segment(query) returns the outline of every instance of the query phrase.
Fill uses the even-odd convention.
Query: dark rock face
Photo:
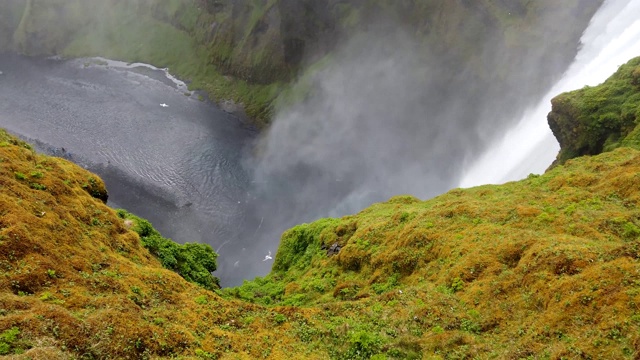
[[[336,27],[336,19],[330,11],[329,1],[293,0],[282,0],[270,5],[264,2],[261,7],[254,6],[252,2],[242,0],[231,3],[216,2],[217,6],[209,5],[205,8],[213,15],[227,12],[231,15],[227,20],[214,27],[206,40],[210,48],[212,61],[229,74],[256,83],[269,83],[289,79],[299,67],[304,59],[319,48],[326,52],[329,47],[327,43]]]
[[[282,0],[279,4],[278,8],[282,15],[282,19],[280,27],[284,49],[285,62],[290,66],[296,67],[300,65],[306,54],[307,50],[313,50],[324,46],[319,46],[321,42],[326,42],[330,36],[336,29],[336,18],[330,11],[329,0],[312,1]]]
[[[266,84],[290,79],[305,61],[319,58],[332,51],[341,39],[372,28],[404,29],[422,39],[426,47],[450,57],[452,63],[473,60],[468,58],[470,53],[482,54],[481,63],[508,66],[516,59],[492,58],[491,44],[512,41],[514,48],[536,47],[546,41],[546,50],[531,54],[532,59],[542,57],[553,67],[565,64],[572,59],[573,48],[586,24],[603,0],[585,0],[572,4],[558,5],[556,1],[544,0],[532,5],[509,1],[500,1],[496,4],[486,0],[475,1],[457,0],[434,0],[418,2],[391,2],[379,0],[281,0],[277,1],[221,0],[184,0],[169,4],[160,0],[139,0],[131,1],[111,0],[133,12],[150,13],[156,18],[188,33],[207,50],[211,62],[224,73],[254,83]],[[0,29],[0,47],[11,40],[6,36],[16,30],[14,38],[19,51],[30,54],[50,54],[59,52],[77,33],[83,26],[92,23],[92,17],[99,16],[94,10],[104,2],[93,0],[10,0],[0,4],[0,25],[12,29]],[[513,26],[527,18],[528,28]],[[541,19],[552,22],[553,26],[535,22]],[[478,46],[489,43],[489,48],[485,50]],[[508,75],[517,77],[518,72],[514,70]],[[15,19],[9,22],[3,19],[10,16]],[[15,17],[23,20],[18,27]],[[529,56],[526,51],[520,51],[523,57]]]

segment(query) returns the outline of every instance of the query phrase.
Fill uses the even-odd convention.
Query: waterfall
[[[475,162],[469,167],[458,186],[467,187],[490,183],[496,184],[521,179],[532,173],[542,174],[555,158],[559,150],[559,146],[547,124],[546,117],[551,109],[551,99],[560,93],[601,83],[614,73],[618,67],[634,57],[640,56],[640,0],[607,0],[594,16],[581,39],[581,47],[572,64],[562,77],[540,101],[536,106],[525,111],[520,121]]]

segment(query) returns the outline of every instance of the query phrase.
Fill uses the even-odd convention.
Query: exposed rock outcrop
[[[562,164],[572,158],[585,155],[594,155],[623,146],[640,148],[640,128],[638,122],[640,118],[640,57],[632,60],[618,69],[616,73],[599,86],[589,87],[559,95],[552,100],[552,110],[548,116],[548,122],[562,149],[553,165]]]

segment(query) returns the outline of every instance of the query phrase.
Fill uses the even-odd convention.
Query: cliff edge
[[[578,90],[561,94],[552,99],[552,110],[548,116],[548,123],[554,134],[560,144],[561,150],[554,164],[562,164],[573,158],[586,155],[594,155],[624,146],[640,149],[640,57],[630,60],[627,64],[620,66],[616,73],[600,85],[593,87],[588,86]]]

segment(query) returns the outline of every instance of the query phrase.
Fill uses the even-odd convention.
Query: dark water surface
[[[201,242],[210,244],[220,252],[218,275],[224,284],[235,284],[240,280],[235,273],[239,264],[261,262],[266,249],[251,249],[251,255],[241,249],[250,247],[251,238],[244,234],[253,234],[260,224],[250,216],[251,200],[249,171],[242,166],[242,160],[255,136],[255,132],[230,115],[210,104],[198,101],[195,96],[185,96],[183,88],[175,84],[161,71],[119,68],[84,60],[63,61],[48,59],[34,59],[15,56],[0,56],[0,126],[36,144],[41,151],[68,158],[100,175],[106,183],[109,193],[109,206],[121,207],[150,220],[159,231],[179,242]]]

